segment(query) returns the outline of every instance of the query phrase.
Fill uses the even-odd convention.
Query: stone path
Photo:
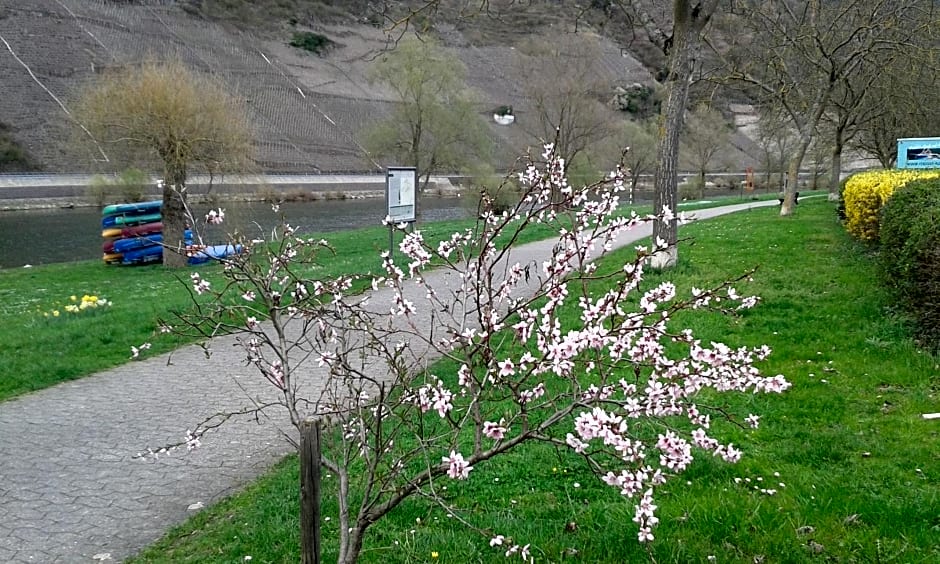
[[[160,537],[168,528],[185,520],[199,506],[216,502],[258,476],[291,450],[280,429],[290,433],[286,420],[235,421],[206,436],[199,449],[147,460],[133,458],[144,448],[180,441],[188,427],[216,412],[250,406],[248,396],[270,394],[270,387],[243,365],[241,351],[230,336],[213,341],[214,353],[208,360],[200,347],[191,346],[0,403],[0,563],[96,562],[109,554],[112,561],[121,561]],[[535,243],[514,249],[510,259],[524,264],[543,260],[551,250],[550,243]],[[732,212],[777,204],[768,200],[693,212],[700,219]],[[624,246],[650,234],[648,225],[627,234],[617,243]],[[391,296],[378,292],[370,301],[378,305]],[[433,273],[425,278],[436,284],[447,282]],[[413,298],[418,305],[424,301],[422,292]]]

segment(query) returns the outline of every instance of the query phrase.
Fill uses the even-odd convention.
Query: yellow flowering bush
[[[60,317],[62,311],[73,314],[78,314],[90,310],[101,308],[108,307],[113,303],[108,300],[94,295],[85,294],[80,299],[75,295],[71,296],[66,304],[60,308],[56,307],[49,311],[43,312],[43,317]]]
[[[846,227],[850,234],[864,241],[876,241],[879,236],[879,221],[881,209],[894,191],[912,181],[917,179],[936,178],[940,177],[940,170],[899,170],[893,169],[862,172],[852,176],[846,181],[843,196],[845,205]]]

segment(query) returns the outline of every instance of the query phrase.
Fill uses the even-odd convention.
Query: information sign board
[[[940,168],[940,138],[906,138],[898,140],[897,168],[902,169],[915,169]]]
[[[386,173],[386,190],[387,214],[392,223],[416,222],[416,203],[417,171],[415,167],[388,167]]]

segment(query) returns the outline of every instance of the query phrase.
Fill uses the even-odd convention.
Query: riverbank
[[[371,199],[384,197],[384,191],[374,190],[370,191],[346,191],[310,192],[298,191],[276,192],[194,194],[189,199],[190,204],[205,204],[265,202],[277,203],[288,202],[305,202],[325,200],[346,200]],[[88,208],[102,208],[101,204],[93,201],[88,197],[79,198],[66,196],[58,197],[24,198],[0,200],[0,212]],[[138,201],[156,200],[161,198],[161,194],[151,193],[145,195]],[[459,192],[454,191],[454,196],[459,196]]]
[[[275,213],[270,204],[263,201],[222,201],[202,202],[199,196],[192,198],[190,208],[197,218],[212,208],[223,208],[227,218],[223,226],[202,226],[198,233],[206,244],[227,243],[230,234],[235,232],[253,237],[264,237],[282,221],[287,221],[304,233],[328,233],[366,227],[380,227],[388,211],[383,197],[365,197],[360,192],[341,198],[326,197],[316,200],[282,202]],[[0,269],[93,259],[101,260],[102,252],[101,212],[98,207],[55,207],[51,209],[47,206],[37,208],[0,213],[0,239],[3,243],[0,253]],[[463,219],[473,214],[476,206],[466,198],[428,196],[421,199],[420,221],[422,225],[431,222]],[[387,243],[387,229],[384,239]]]
[[[385,194],[384,175],[265,175],[221,180],[196,175],[187,189],[192,203],[261,202],[301,202],[308,201],[383,198]],[[115,188],[109,193],[94,192],[91,187],[94,176],[90,175],[10,175],[0,176],[0,211],[16,211],[42,209],[68,209],[100,206],[129,200]],[[431,179],[425,193],[433,196],[456,197],[464,190],[447,177],[436,177]],[[162,194],[154,181],[138,199],[143,200],[160,199]]]

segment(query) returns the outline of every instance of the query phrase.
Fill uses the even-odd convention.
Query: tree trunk
[[[691,51],[693,47],[694,32],[692,11],[689,0],[676,0],[674,4],[674,17],[673,42],[669,56],[668,67],[669,72],[665,82],[666,100],[661,109],[658,145],[659,158],[654,176],[654,214],[660,215],[668,208],[674,215],[677,210],[677,169],[679,153],[679,141],[688,95],[691,72]],[[662,239],[668,248],[656,252],[651,260],[651,267],[659,269],[670,268],[676,265],[678,258],[678,226],[676,219],[656,220],[653,226],[653,240]]]
[[[162,218],[163,228],[162,232],[164,249],[163,256],[163,265],[172,268],[178,268],[186,266],[187,260],[185,253],[185,246],[184,233],[187,226],[188,215],[186,205],[185,183],[187,178],[186,163],[168,160],[165,164],[163,193]]]
[[[320,462],[321,451],[320,446],[320,424],[319,420],[310,421],[305,419],[300,426],[300,477],[301,499],[300,524],[301,530],[301,564],[319,564],[321,552],[320,519],[320,499],[321,495]]]
[[[339,554],[338,564],[355,564],[357,561],[362,549],[364,531],[357,527],[353,527],[349,534],[349,543],[346,548],[345,554]]]
[[[795,154],[790,158],[787,174],[787,180],[784,192],[783,202],[781,206],[780,215],[785,216],[792,215],[796,201],[796,192],[798,191],[799,171],[806,153],[811,142],[811,137],[800,142]]]
[[[841,157],[843,149],[841,139],[837,139],[832,151],[830,167],[829,190],[828,201],[838,201],[840,196],[841,176]]]

